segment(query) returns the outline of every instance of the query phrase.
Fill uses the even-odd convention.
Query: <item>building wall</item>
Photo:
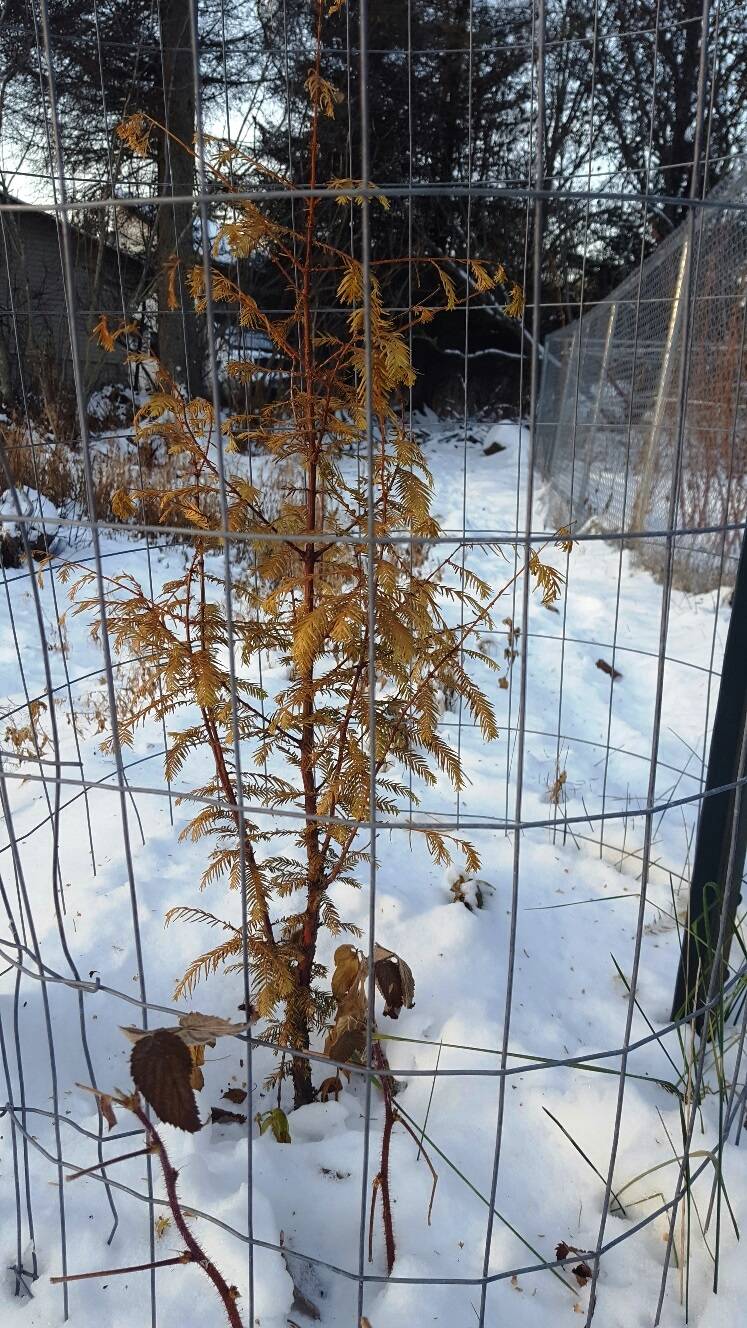
[[[68,313],[57,224],[54,218],[42,212],[0,213],[0,396],[7,396],[9,387],[16,398],[59,390],[72,391],[74,384]],[[74,230],[75,288],[75,324],[86,393],[105,383],[128,381],[123,349],[107,353],[93,339],[90,332],[103,312],[113,325],[122,320],[122,299],[118,254],[110,247],[105,248],[96,291],[97,242]],[[137,287],[138,267],[128,256],[121,257],[121,277],[126,305],[131,305]]]

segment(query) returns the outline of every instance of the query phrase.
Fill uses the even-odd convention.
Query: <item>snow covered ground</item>
[[[639,903],[643,818],[607,820],[601,853],[599,810],[633,812],[647,797],[661,611],[661,587],[613,545],[590,541],[574,548],[559,612],[531,605],[523,820],[547,822],[556,810],[548,795],[564,770],[558,813],[577,818],[568,829],[526,829],[520,840],[516,960],[507,1087],[489,1271],[495,1273],[553,1258],[556,1244],[595,1247],[605,1186],[547,1112],[551,1113],[606,1177],[619,1084],[616,1057],[592,1062],[601,1069],[522,1067],[528,1061],[591,1057],[623,1042],[628,978]],[[408,960],[416,981],[415,1007],[381,1028],[403,1040],[385,1044],[409,1118],[427,1127],[428,1151],[439,1178],[429,1226],[430,1173],[405,1130],[395,1127],[391,1172],[397,1260],[388,1285],[380,1220],[376,1224],[364,1308],[372,1328],[469,1325],[478,1320],[499,1094],[496,1069],[504,1021],[514,836],[495,826],[515,811],[518,661],[512,688],[501,692],[485,671],[501,724],[501,739],[489,747],[465,724],[460,749],[471,782],[457,809],[482,854],[487,892],[479,912],[453,901],[447,880],[405,830],[382,833],[378,847],[376,938]],[[80,761],[91,788],[85,800],[73,783],[61,785],[60,856],[66,948],[52,904],[54,785],[8,779],[18,858],[5,838],[0,854],[4,895],[20,930],[22,886],[32,901],[36,939],[25,922],[25,944],[52,969],[137,995],[140,973],[133,940],[132,905],[112,761],[99,750],[98,715],[106,713],[100,652],[81,619],[67,614],[66,649],[49,653],[66,762]],[[353,1328],[356,1323],[362,1189],[364,1088],[353,1081],[339,1099],[290,1114],[290,1146],[253,1131],[254,1323],[262,1328],[309,1323],[313,1306],[324,1328]],[[31,1206],[38,1273],[31,1300],[14,1297],[14,1273],[1,1274],[0,1321],[44,1328],[62,1322],[62,1289],[48,1280],[61,1272],[60,1201],[51,1110],[59,1096],[61,1157],[73,1168],[95,1163],[96,1106],[75,1084],[92,1079],[82,1051],[80,1007],[98,1084],[127,1088],[129,1045],[117,1029],[138,1014],[118,997],[46,986],[57,1061],[54,1087],[40,983],[22,975],[14,1028],[14,970],[0,976],[0,1012],[10,1083],[0,1090],[18,1109],[25,1093]],[[211,933],[162,923],[169,907],[196,902],[206,848],[178,845],[176,834],[190,812],[162,796],[161,736],[155,727],[141,731],[128,758],[128,813],[147,999],[169,1006],[175,980]],[[700,788],[708,705],[712,713],[729,609],[714,596],[674,594],[669,626],[656,800],[692,798]],[[653,1080],[677,1081],[685,1063],[673,1034],[631,1054],[613,1186],[626,1213],[609,1216],[605,1240],[614,1240],[672,1195],[681,1136],[679,1098]],[[513,530],[525,520],[516,492],[523,438],[515,425],[470,425],[466,451],[459,426],[422,421],[436,486],[435,510],[447,531],[480,533]],[[164,1127],[183,1200],[206,1250],[241,1293],[239,1307],[248,1323],[248,1244],[226,1228],[247,1232],[247,1126],[209,1124],[194,1137]],[[657,816],[633,1039],[668,1021],[678,951],[676,921],[697,807],[687,802]],[[155,1218],[168,1211],[114,1190],[120,1223],[109,1247],[112,1214],[101,1181],[92,1176],[62,1186],[70,1273],[147,1262]],[[705,1328],[742,1323],[747,1276],[727,1210],[721,1211],[719,1297],[711,1296],[716,1219],[702,1236],[714,1172],[709,1165],[693,1189],[689,1321]],[[653,1322],[665,1251],[666,1219],[661,1216],[603,1256],[595,1322],[602,1328],[632,1328]],[[7,571],[0,642],[0,695],[4,715],[45,691],[29,575]],[[546,1328],[587,1313],[588,1287],[543,1270],[490,1284],[486,1324]],[[151,1321],[148,1272],[71,1283],[70,1322],[78,1328],[104,1322],[122,1328]],[[202,1272],[177,1265],[156,1273],[159,1325],[220,1325],[222,1309]],[[228,1087],[248,1087],[245,1047],[227,1040],[208,1052],[200,1107],[206,1118]],[[0,1118],[0,1243],[3,1269],[17,1260],[11,1123]],[[217,977],[197,989],[192,1008],[236,1018],[240,981]],[[725,1145],[724,1180],[737,1222],[747,1211],[744,1150]],[[108,564],[148,578],[143,544],[120,537],[103,541]],[[68,600],[54,570],[45,572],[41,595],[53,642]],[[718,1095],[705,1099],[693,1142],[699,1159],[718,1142]],[[672,1263],[662,1321],[667,1328],[684,1322],[684,1271]],[[512,553],[471,549],[469,564],[496,583],[510,572]],[[253,1059],[249,1117],[275,1103],[261,1088],[273,1058],[262,1050]],[[340,888],[340,914],[367,930],[368,889]],[[171,578],[184,555],[175,547],[152,550],[154,581]],[[143,1157],[112,1168],[112,1178],[146,1194]],[[377,1167],[383,1102],[373,1090],[369,1182]],[[199,901],[223,916],[236,916],[236,902],[219,886]],[[444,782],[424,805],[428,813],[455,813],[455,796]],[[179,1238],[169,1226],[155,1239],[158,1259],[179,1253]],[[102,1147],[111,1156],[138,1144],[116,1141],[133,1123],[122,1118]],[[520,597],[509,592],[501,614],[523,630]],[[30,1270],[32,1254],[22,1187],[23,1263]],[[71,697],[82,735],[79,758],[69,718]],[[39,770],[3,756],[6,772]],[[505,634],[484,643],[501,657]],[[615,684],[596,661],[612,664],[614,639]],[[544,527],[540,492],[534,526]],[[505,449],[485,457],[490,440]],[[154,1194],[165,1193],[156,1168]]]

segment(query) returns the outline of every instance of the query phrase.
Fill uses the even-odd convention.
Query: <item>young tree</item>
[[[371,780],[375,774],[377,816],[394,818],[418,805],[418,789],[435,783],[440,771],[459,789],[465,782],[460,760],[439,729],[439,693],[459,694],[487,741],[498,736],[492,706],[471,673],[475,661],[498,670],[474,645],[475,630],[489,627],[495,606],[518,574],[532,575],[548,602],[558,596],[561,577],[533,551],[528,564],[491,586],[462,563],[462,549],[445,541],[430,509],[431,481],[422,451],[407,426],[401,398],[413,381],[407,331],[458,305],[457,291],[447,269],[434,259],[421,264],[418,303],[396,317],[383,303],[381,277],[393,260],[376,259],[370,281],[370,361],[366,351],[363,268],[356,256],[329,243],[326,210],[347,203],[307,196],[297,229],[278,222],[250,202],[235,202],[235,219],[224,221],[214,244],[239,256],[262,250],[283,280],[293,313],[273,319],[219,267],[210,272],[212,300],[235,308],[240,324],[269,337],[286,367],[278,401],[217,420],[207,400],[189,397],[160,365],[157,390],[137,414],[139,439],[163,438],[185,469],[177,488],[121,491],[112,502],[120,517],[135,516],[139,501],[158,502],[163,522],[194,528],[197,540],[184,572],[153,597],[128,573],[108,579],[107,619],[118,650],[156,652],[161,689],[120,723],[122,742],[146,719],[185,717],[171,735],[165,773],[173,780],[193,753],[206,751],[213,773],[194,794],[206,803],[182,833],[187,842],[209,837],[213,846],[203,885],[223,877],[246,898],[246,931],[190,903],[171,911],[169,921],[181,918],[226,928],[227,938],[192,962],[176,989],[181,995],[208,971],[241,966],[243,948],[249,951],[254,1001],[272,1042],[293,1052],[309,1049],[311,1035],[327,1027],[334,1003],[318,953],[320,931],[358,933],[340,917],[339,886],[358,887],[356,871],[377,848],[368,839]],[[308,187],[318,187],[321,136],[342,102],[342,94],[322,73],[324,9],[316,6],[313,64],[308,74]],[[236,568],[228,586],[209,555],[219,547],[222,484],[226,486],[229,528],[257,557],[250,576]],[[250,482],[237,446],[243,440],[286,469],[280,499],[266,481]],[[472,258],[469,272],[482,290],[506,291],[516,314],[521,302],[502,265]],[[426,830],[428,850],[442,864],[455,849],[474,872],[478,854],[460,835]],[[224,192],[231,189],[231,168],[247,156],[231,145],[212,143],[205,166]],[[318,330],[317,307],[332,278],[347,325],[343,335]],[[141,113],[119,129],[134,151],[146,153],[157,124]],[[290,1057],[296,1105],[311,1101],[314,1092],[308,1059]],[[260,685],[257,664],[262,655],[285,665],[288,681],[276,693]],[[198,265],[188,275],[198,311],[208,308],[204,269]],[[76,585],[79,612],[95,610],[88,572]],[[234,379],[250,380],[259,367],[244,356],[229,367]],[[367,543],[370,479],[373,491],[374,548]],[[371,476],[354,461],[372,448]],[[375,606],[375,640],[369,638],[368,597]],[[371,650],[377,672],[373,698],[368,668]],[[365,408],[369,389],[373,405],[372,438]],[[232,628],[225,612],[229,595],[234,605]],[[370,206],[387,207],[384,194]],[[235,686],[229,655],[234,645]]]

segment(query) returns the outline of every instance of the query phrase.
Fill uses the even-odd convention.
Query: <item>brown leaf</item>
[[[204,1045],[190,1045],[189,1049],[192,1065],[190,1080],[192,1088],[199,1092],[204,1086],[204,1076],[201,1068],[204,1063],[205,1053]]]
[[[332,991],[333,995],[338,1002],[351,992],[357,983],[365,978],[365,961],[354,946],[346,944],[338,947],[335,952],[335,967],[331,982]]]
[[[596,661],[596,667],[612,678],[613,682],[621,678],[622,674],[611,665],[601,658]]]
[[[222,1094],[223,1099],[231,1102],[235,1104],[240,1105],[247,1099],[247,1091],[237,1087],[234,1088],[230,1088]]]
[[[146,1030],[140,1027],[134,1026],[120,1026],[120,1030],[131,1043],[135,1044],[144,1038],[149,1036],[154,1031],[166,1031],[164,1030]]]
[[[403,1007],[410,1009],[414,1004],[414,978],[410,967],[400,956],[375,942],[374,951],[374,974],[377,987],[385,1002],[384,1015],[396,1019]]]
[[[134,1044],[146,1037],[158,1032],[165,1032],[175,1035],[188,1047],[209,1045],[214,1046],[218,1037],[229,1036],[244,1032],[249,1027],[249,1023],[235,1023],[217,1016],[201,1014],[197,1011],[179,1016],[179,1025],[175,1026],[147,1030],[134,1026],[120,1026],[120,1031]]]
[[[338,1021],[331,1031],[325,1043],[325,1055],[339,1064],[360,1061],[365,1050],[366,1042],[366,1029],[365,1022],[356,1022],[342,1023]]]
[[[111,1096],[103,1094],[99,1098],[99,1107],[102,1115],[106,1121],[111,1131],[117,1124],[117,1119],[113,1109],[112,1100]]]
[[[247,1031],[248,1023],[234,1023],[218,1016],[202,1014],[198,1012],[190,1012],[179,1017],[179,1028],[175,1030],[187,1045],[200,1044],[214,1046],[217,1038],[224,1036],[230,1036]]]
[[[365,958],[352,945],[341,945],[335,952],[335,967],[331,983],[337,1006],[335,1022],[328,1032],[324,1049],[325,1054],[338,1063],[360,1059],[365,1048],[367,1016],[367,1003],[366,980],[368,968]]]
[[[137,1088],[156,1113],[160,1120],[191,1133],[199,1131],[201,1124],[191,1083],[192,1059],[183,1041],[172,1031],[157,1029],[138,1040],[134,1045],[130,1060],[132,1078]]]
[[[557,1245],[555,1249],[556,1258],[559,1260],[565,1259],[571,1252],[577,1252],[574,1250],[572,1251],[571,1247],[566,1243],[561,1241]]]
[[[244,1124],[247,1118],[244,1114],[233,1112],[220,1107],[212,1107],[210,1117],[212,1124]]]
[[[586,1262],[582,1262],[571,1269],[580,1287],[585,1286],[592,1277],[592,1270]]]
[[[332,1095],[337,1102],[340,1093],[343,1089],[343,1085],[339,1075],[326,1077],[319,1087],[318,1092],[318,1097],[321,1102],[326,1103]]]

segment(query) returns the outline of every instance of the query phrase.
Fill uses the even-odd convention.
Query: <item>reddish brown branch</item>
[[[390,1194],[390,1152],[392,1131],[396,1123],[402,1124],[419,1147],[421,1142],[409,1125],[397,1111],[394,1102],[395,1086],[386,1054],[380,1042],[375,1041],[372,1047],[372,1063],[381,1073],[380,1084],[384,1098],[385,1116],[382,1140],[380,1169],[373,1182],[370,1208],[368,1246],[369,1263],[373,1261],[373,1225],[377,1194],[381,1192],[382,1212],[387,1262],[387,1271],[390,1276],[394,1266],[396,1252]],[[430,1170],[433,1182],[427,1213],[429,1226],[431,1222],[432,1209],[438,1177],[428,1155],[420,1148]]]
[[[202,1268],[213,1283],[223,1303],[230,1328],[244,1328],[237,1308],[235,1295],[218,1269],[206,1255],[187,1224],[176,1187],[178,1172],[172,1167],[164,1145],[154,1125],[134,1099],[128,1104],[150,1137],[162,1168],[168,1201],[175,1225],[185,1243],[186,1251],[179,1261],[196,1263]]]
[[[120,1267],[66,1275],[62,1276],[50,1277],[50,1283],[58,1284],[90,1279],[133,1273],[163,1267],[190,1263],[194,1261],[191,1255],[186,1252],[180,1255],[169,1258],[124,1267]]]
[[[77,1171],[66,1176],[65,1180],[69,1182],[120,1162],[131,1159],[150,1154],[154,1151],[151,1145],[143,1148],[109,1158],[105,1160],[97,1161],[94,1165]]]
[[[370,1217],[369,1240],[369,1262],[372,1261],[372,1232],[376,1193],[381,1192],[383,1222],[388,1274],[391,1275],[394,1265],[396,1253],[391,1206],[389,1168],[390,1147],[392,1130],[396,1119],[393,1103],[393,1081],[385,1052],[379,1042],[374,1042],[372,1049],[372,1064],[382,1071],[381,1086],[384,1099],[385,1117],[382,1139],[380,1170],[374,1181]]]

